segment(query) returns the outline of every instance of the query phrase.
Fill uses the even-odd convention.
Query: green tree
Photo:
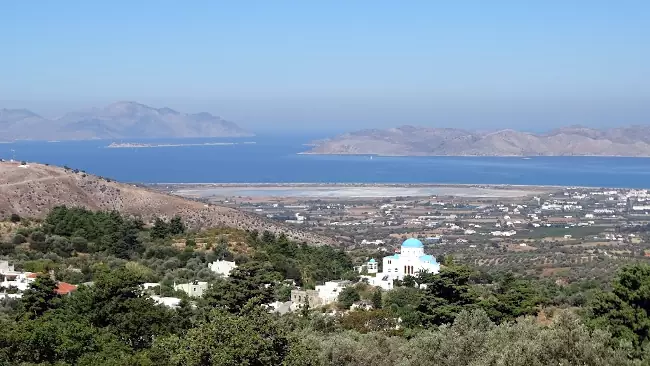
[[[381,288],[377,288],[373,293],[372,297],[372,301],[374,309],[381,309],[382,307],[382,292]]]
[[[344,314],[340,320],[341,327],[344,329],[353,330],[363,333],[383,331],[391,331],[395,329],[397,325],[397,318],[387,310],[381,309],[374,309],[376,310],[362,311],[355,311]]]
[[[234,313],[239,313],[247,304],[251,303],[259,305],[274,302],[275,283],[280,279],[279,273],[273,271],[272,267],[269,263],[259,262],[249,262],[243,264],[232,270],[228,278],[219,280],[212,285],[204,295],[205,302],[211,307],[216,307]]]
[[[131,221],[128,221],[123,223],[115,233],[113,241],[108,246],[108,252],[119,258],[128,259],[137,253],[141,253],[144,249],[144,248],[138,237],[138,231],[135,223]]]
[[[58,236],[54,235],[47,238],[45,242],[45,248],[44,252],[53,252],[62,257],[66,258],[71,256],[74,248],[70,241],[67,237]]]
[[[24,243],[28,241],[27,240],[24,235],[23,235],[19,233],[15,234],[12,240],[12,243],[16,245],[19,245]]]
[[[401,282],[401,286],[406,287],[414,287],[417,285],[415,277],[410,275],[406,275]]]
[[[10,216],[10,222],[15,223],[17,223],[21,221],[21,217],[17,214],[16,213],[12,213]]]
[[[74,295],[69,304],[69,312],[85,317],[95,327],[108,329],[112,333],[116,334],[125,344],[135,350],[139,350],[149,347],[155,337],[168,334],[172,328],[170,323],[173,318],[171,310],[155,304],[149,296],[143,293],[141,285],[143,281],[134,273],[126,268],[120,268],[114,271],[98,273],[93,286],[80,288]]]
[[[422,366],[430,364],[430,360],[435,359],[439,365],[446,366],[471,364],[476,366],[491,365],[593,365],[601,366],[629,364],[622,349],[611,348],[612,340],[608,334],[600,331],[592,332],[581,322],[579,317],[569,311],[558,312],[549,326],[540,326],[533,317],[522,318],[515,323],[507,323],[497,327],[482,310],[460,311],[452,326],[442,327],[437,331],[426,332],[414,338],[403,348],[404,352],[411,351],[407,357],[412,361],[407,364],[414,366]]]
[[[345,287],[340,293],[337,300],[339,305],[342,309],[349,309],[355,302],[360,300],[360,294],[357,288],[352,286]]]
[[[456,315],[463,309],[470,309],[477,303],[478,299],[476,295],[472,290],[470,280],[473,273],[468,267],[460,266],[444,267],[439,274],[425,273],[421,273],[419,276],[420,281],[426,285],[418,310],[425,325],[441,325],[447,323],[452,323]]]
[[[30,241],[33,242],[39,243],[43,243],[45,242],[47,238],[44,232],[40,230],[34,230],[30,235]]]
[[[57,283],[48,276],[46,275],[39,275],[36,279],[25,292],[21,300],[23,311],[23,317],[30,319],[34,319],[40,317],[47,311],[57,307],[60,299],[58,294],[56,293]]]
[[[402,326],[409,328],[414,328],[421,325],[421,315],[417,310],[422,300],[423,294],[422,290],[415,288],[399,287],[386,292],[383,299],[383,307],[389,310],[394,315],[402,320]]]
[[[81,253],[86,253],[88,250],[88,241],[83,237],[75,236],[70,239],[72,246],[76,252]]]
[[[169,233],[169,227],[167,223],[160,218],[156,218],[154,225],[151,230],[150,235],[152,239],[163,239],[167,237]]]
[[[207,320],[195,328],[191,329],[182,337],[174,337],[163,339],[156,343],[152,353],[154,362],[173,365],[193,366],[214,365],[281,365],[289,350],[289,340],[285,332],[262,308],[243,315],[236,315],[221,311],[212,311]]]
[[[277,286],[276,286],[275,290],[274,299],[277,301],[286,302],[284,301],[289,301],[291,296],[292,286],[290,286],[286,284],[281,284]]]
[[[170,220],[168,231],[170,235],[179,235],[185,233],[186,229],[186,228],[180,216],[175,216]]]
[[[528,315],[536,315],[539,310],[539,305],[544,301],[544,297],[541,291],[542,286],[538,283],[533,283],[529,281],[515,278],[512,274],[506,274],[496,286],[496,290],[491,296],[483,298],[478,305],[483,308],[494,322],[499,323],[506,321],[512,321],[521,316]]]
[[[310,314],[311,306],[310,308],[309,298],[307,297],[306,296],[305,303],[300,309],[301,316],[308,318]]]
[[[648,343],[650,331],[650,318],[648,314],[650,310],[650,266],[646,264],[638,264],[623,268],[618,273],[612,285],[612,292],[599,292],[589,304],[590,325],[606,329],[612,333],[614,337],[631,343],[640,351],[641,347]]]
[[[10,255],[14,253],[16,248],[14,243],[2,242],[0,240],[0,255],[5,256]]]
[[[185,246],[191,248],[195,248],[196,246],[196,241],[194,239],[190,238],[185,240]]]

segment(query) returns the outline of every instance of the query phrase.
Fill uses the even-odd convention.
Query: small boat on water
[[[531,158],[529,157],[525,157],[521,159],[525,160],[531,160]]]

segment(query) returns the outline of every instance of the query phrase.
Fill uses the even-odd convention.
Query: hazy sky
[[[0,107],[26,107],[50,117],[73,108],[104,105],[117,100],[133,100],[159,107],[167,106],[187,112],[209,111],[253,129],[346,129],[394,126],[404,124],[477,128],[502,127],[539,130],[566,124],[601,126],[634,123],[650,123],[650,1],[614,0],[413,1],[348,0],[172,1],[79,1],[4,1],[0,8]]]

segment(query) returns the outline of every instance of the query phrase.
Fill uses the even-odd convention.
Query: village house
[[[151,299],[153,299],[156,304],[162,305],[171,308],[177,308],[180,304],[181,300],[180,298],[172,297],[164,297],[153,295],[152,294]]]
[[[307,304],[311,307],[315,307],[323,305],[323,302],[319,295],[318,291],[314,290],[292,290],[291,295],[292,309],[303,306]]]
[[[208,264],[208,268],[213,272],[218,274],[224,277],[229,277],[230,273],[233,269],[237,267],[235,262],[228,261],[222,260],[218,260]]]
[[[342,289],[352,284],[352,281],[341,280],[336,281],[328,281],[321,285],[317,285],[315,288],[322,303],[325,304],[329,304],[337,301],[339,295]]]
[[[208,287],[208,283],[206,282],[192,281],[194,282],[183,284],[175,284],[174,287],[175,290],[182,291],[186,293],[191,297],[202,297],[204,293]]]

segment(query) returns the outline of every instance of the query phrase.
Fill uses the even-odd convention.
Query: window
[[[391,264],[391,260],[389,258],[388,263],[389,264]]]

